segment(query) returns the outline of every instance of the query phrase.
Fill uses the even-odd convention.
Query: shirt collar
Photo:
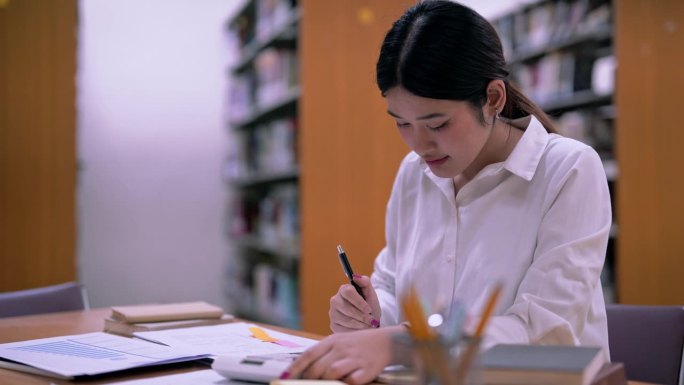
[[[507,122],[516,127],[524,128],[526,124],[527,126],[522,136],[509,156],[504,162],[486,166],[476,177],[476,179],[490,174],[497,173],[503,168],[529,182],[533,177],[539,164],[549,140],[550,135],[539,121],[533,116],[530,116],[513,120]],[[423,159],[416,154],[415,156],[420,163],[424,172],[443,192],[450,201],[455,202],[452,178],[442,178],[434,175]]]
[[[525,180],[530,181],[533,177],[544,153],[550,138],[550,135],[536,117],[532,116],[521,138],[509,156],[504,163],[504,168]],[[520,120],[509,122],[515,126]],[[529,118],[523,118],[525,121]]]

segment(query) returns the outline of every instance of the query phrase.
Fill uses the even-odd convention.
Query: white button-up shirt
[[[476,322],[496,282],[502,281],[505,285],[495,312],[488,325],[484,341],[485,348],[496,343],[562,344],[600,346],[608,357],[608,342],[605,306],[600,280],[612,219],[607,179],[599,157],[592,148],[580,142],[547,132],[537,119],[531,118],[525,132],[506,161],[488,165],[456,194],[452,179],[436,177],[417,154],[411,153],[402,161],[387,208],[386,223],[386,246],[377,257],[372,279],[382,307],[381,325],[393,325],[404,321],[399,304],[400,297],[412,285],[427,304],[436,308],[447,306],[455,299],[466,305]]]

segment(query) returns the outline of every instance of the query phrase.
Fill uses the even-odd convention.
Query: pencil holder
[[[441,337],[428,341],[418,341],[405,335],[395,337],[395,343],[404,345],[404,349],[408,346],[412,355],[415,375],[412,382],[417,385],[482,385],[481,372],[479,362],[479,339],[464,337],[454,341],[448,341]]]

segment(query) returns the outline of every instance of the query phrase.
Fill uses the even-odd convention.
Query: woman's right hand
[[[371,284],[369,277],[355,274],[353,279],[361,288],[366,301],[360,296],[351,284],[345,284],[341,286],[338,291],[330,300],[330,307],[329,314],[331,330],[335,333],[379,327],[379,322],[381,315],[381,311],[377,295]]]

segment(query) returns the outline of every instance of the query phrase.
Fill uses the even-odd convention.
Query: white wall
[[[538,2],[540,0],[489,0],[485,1],[479,0],[458,0],[458,2],[471,8],[486,18],[489,19],[495,18],[519,8],[527,4]]]
[[[79,175],[78,196],[78,255],[79,279],[85,284],[94,307],[147,302],[202,300],[225,306],[222,289],[223,271],[229,250],[223,224],[227,195],[220,171],[228,140],[222,118],[227,84],[226,68],[229,60],[224,22],[240,2],[227,0],[81,0],[79,8],[78,53],[78,151],[82,169]]]

